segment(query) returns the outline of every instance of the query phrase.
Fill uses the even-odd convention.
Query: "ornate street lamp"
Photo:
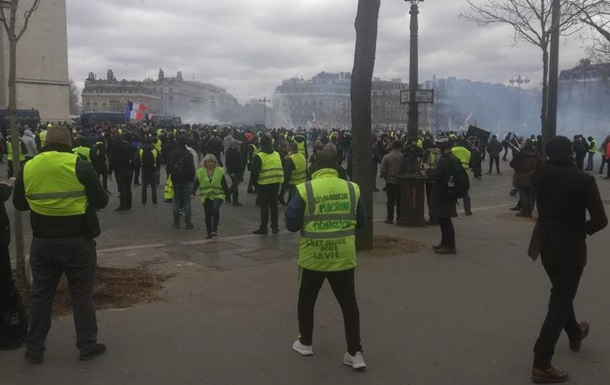
[[[263,124],[266,129],[266,109],[267,103],[271,101],[272,100],[265,97],[263,97],[259,99],[259,102],[263,103]]]
[[[404,160],[402,170],[403,174],[400,178],[401,186],[401,215],[397,222],[398,225],[405,226],[425,226],[426,222],[424,216],[424,184],[425,178],[419,169],[419,150],[417,146],[418,136],[418,103],[417,99],[418,79],[418,15],[419,13],[418,4],[425,0],[404,0],[411,3],[410,12],[410,52],[408,117],[407,136],[407,145],[405,149]]]
[[[529,84],[530,80],[528,76],[524,74],[515,74],[517,75],[513,75],[509,81],[510,86],[515,86],[515,84],[518,88],[518,104],[517,119],[519,120],[519,124],[521,127],[521,89],[523,84]]]

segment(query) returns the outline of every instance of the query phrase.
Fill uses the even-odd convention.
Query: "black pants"
[[[94,164],[94,168],[99,179],[101,175],[102,181],[102,185],[104,189],[104,190],[108,191],[107,183],[108,177],[108,170],[105,162],[101,164]]]
[[[134,164],[132,167],[133,167],[133,173],[132,171],[133,177],[133,184],[140,184],[139,180],[140,178],[140,166],[138,166]]]
[[[278,220],[278,196],[280,184],[278,183],[272,183],[274,184],[262,185],[257,186],[258,201],[260,205],[261,224],[260,228],[266,230],[270,219],[271,221],[271,229],[279,229]]]
[[[352,355],[359,351],[362,351],[360,336],[360,323],[359,310],[356,299],[355,292],[355,286],[354,269],[344,271],[332,272],[326,272],[314,271],[300,268],[300,282],[298,304],[298,313],[300,340],[304,345],[312,345],[314,317],[314,309],[318,294],[325,280],[327,278],[334,294],[341,307],[343,315],[346,340],[348,353]]]
[[[440,226],[442,238],[441,239],[441,245],[442,245],[448,248],[455,249],[455,232],[451,217],[438,217],[437,219]]]
[[[217,232],[219,224],[219,209],[223,203],[223,199],[216,199],[212,200],[207,198],[203,204],[204,209],[206,230],[208,235],[211,235],[212,232]]]
[[[51,323],[53,297],[61,277],[64,272],[68,281],[74,315],[74,321],[76,332],[76,345],[81,353],[89,353],[94,347],[97,341],[97,330],[96,311],[93,299],[93,285],[97,258],[94,240],[88,237],[72,237],[68,238],[46,239],[34,238],[31,245],[31,265],[33,280],[31,292],[31,301],[29,327],[26,343],[29,352],[33,355],[42,355],[45,350],[45,342]]]
[[[0,317],[4,317],[5,312],[9,301],[9,295],[11,291],[12,287],[12,271],[11,267],[9,250],[8,245],[0,244]]]
[[[561,334],[564,329],[571,340],[579,338],[581,331],[576,319],[573,304],[584,268],[583,266],[544,266],[552,284],[551,294],[546,317],[534,348],[535,357],[534,360],[534,365],[544,367],[551,365],[551,361],[554,353],[555,346]]]
[[[239,186],[240,182],[243,178],[243,174],[232,174],[232,176],[230,176],[232,182],[231,186],[229,190],[230,192],[230,196],[228,197],[232,202],[234,204],[238,204],[239,202]]]
[[[394,217],[394,206],[396,206],[396,219],[400,218],[401,212],[401,189],[399,184],[394,184],[388,183],[386,184],[387,204],[387,219],[392,220]]]
[[[131,171],[126,173],[115,173],[115,177],[120,195],[120,203],[119,207],[122,209],[131,209],[132,205],[131,179]]]
[[[499,155],[495,155],[495,156],[490,155],[489,160],[489,172],[487,173],[491,174],[492,172],[494,161],[496,165],[496,170],[498,174],[500,174],[499,161]]]
[[[151,188],[151,196],[153,205],[158,203],[157,196],[157,187],[159,183],[159,171],[152,172],[142,172],[142,179],[141,200],[142,204],[146,204],[147,200],[147,194],[148,186],[152,187]]]

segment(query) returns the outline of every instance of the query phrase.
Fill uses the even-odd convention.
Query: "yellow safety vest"
[[[250,145],[252,148],[252,157],[253,157],[258,154],[258,149],[254,143],[250,143]],[[250,164],[251,160],[252,159],[248,159],[248,164]]]
[[[593,140],[590,142],[589,149],[588,153],[596,153],[597,149],[597,145],[595,140]]]
[[[270,154],[264,152],[260,152],[256,154],[261,158],[262,163],[258,178],[258,184],[262,185],[266,185],[276,183],[284,183],[284,175],[280,157],[279,153],[274,151]]]
[[[225,200],[225,195],[222,186],[222,179],[224,176],[224,169],[221,167],[216,167],[213,174],[211,181],[207,173],[207,169],[201,168],[197,170],[197,178],[199,182],[199,194],[200,202],[203,203],[208,199],[212,200],[217,199]]]
[[[316,271],[342,271],[354,268],[356,264],[355,231],[357,220],[357,205],[360,195],[359,186],[355,183],[339,179],[336,170],[325,168],[313,173],[313,179],[297,186],[299,194],[305,203],[304,221],[301,234],[298,263],[303,268]]]
[[[306,182],[307,177],[307,161],[301,153],[297,153],[290,156],[295,166],[295,168],[291,173],[289,184],[291,185],[295,185]]]
[[[153,156],[154,161],[153,166],[156,167],[157,165],[158,150],[155,149],[157,148],[150,149]],[[143,149],[140,149],[139,152],[140,165],[142,162],[142,158],[144,151]]]
[[[91,158],[90,153],[91,153],[91,149],[88,147],[78,146],[80,147],[77,147],[72,150],[74,154],[79,155],[83,158],[88,162],[91,162]]]
[[[39,134],[39,138],[40,140],[41,146],[44,146],[45,144],[47,134],[47,130],[41,130]]]
[[[13,140],[7,140],[6,144],[7,148],[7,158],[8,162],[13,160],[12,141]],[[25,161],[25,155],[23,151],[19,151],[19,161]],[[19,143],[20,148],[22,142],[20,138]]]
[[[40,153],[24,165],[23,179],[25,188],[25,196],[32,211],[39,214],[49,216],[65,216],[84,215],[88,204],[84,185],[78,180],[75,169],[78,158],[77,154],[53,151]]]
[[[468,171],[471,155],[470,151],[468,151],[465,147],[461,146],[456,146],[451,149],[453,154],[459,159],[464,169]]]
[[[300,153],[304,156],[306,156],[306,145],[305,140],[304,140],[300,142],[296,142],[297,144],[298,149],[299,153]]]
[[[161,153],[162,144],[161,140],[157,139],[157,141],[152,143],[154,144],[153,145],[158,152],[159,153]]]

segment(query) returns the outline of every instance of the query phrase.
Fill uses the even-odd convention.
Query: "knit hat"
[[[557,136],[549,141],[546,146],[546,152],[549,159],[557,159],[569,156],[571,156],[573,152],[573,148],[572,143],[567,137],[561,136]]]
[[[65,145],[66,146],[71,147],[72,143],[72,138],[70,133],[68,129],[64,126],[52,126],[47,129],[47,133],[44,145],[57,144]]]

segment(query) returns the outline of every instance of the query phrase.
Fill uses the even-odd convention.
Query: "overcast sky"
[[[185,79],[194,79],[224,88],[242,103],[254,98],[270,97],[281,81],[296,76],[308,79],[320,72],[352,72],[355,38],[354,22],[357,8],[356,0],[67,0],[69,76],[80,85],[90,71],[105,78],[107,69],[111,68],[118,79],[142,80],[147,77],[157,78],[159,69],[163,68],[166,76],[174,76],[180,69]],[[435,76],[442,78],[452,76],[496,83],[506,83],[515,74],[527,74],[533,88],[541,83],[541,50],[523,42],[513,47],[512,29],[500,26],[482,27],[457,19],[465,4],[464,0],[427,0],[420,4],[419,47],[420,51],[419,78],[420,83]],[[408,81],[409,59],[409,3],[402,0],[381,0],[375,76],[385,80],[396,78]],[[572,68],[585,54],[582,41],[562,41],[560,69]]]

